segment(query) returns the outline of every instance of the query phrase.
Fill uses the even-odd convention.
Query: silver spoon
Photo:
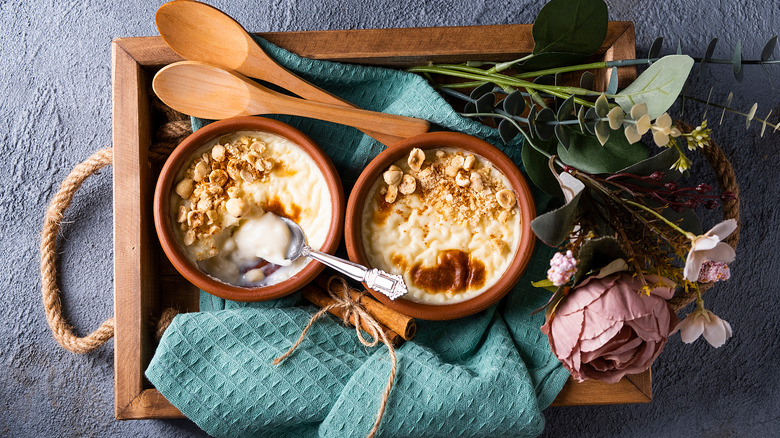
[[[369,269],[361,265],[315,250],[308,246],[305,235],[301,227],[289,218],[281,217],[279,218],[286,223],[292,234],[291,242],[286,255],[286,259],[293,261],[301,257],[309,257],[355,280],[363,282],[368,288],[386,295],[389,299],[393,300],[407,293],[407,288],[402,276],[391,274],[375,268]]]

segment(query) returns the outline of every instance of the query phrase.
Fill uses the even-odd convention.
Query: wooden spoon
[[[356,106],[306,81],[278,64],[259,46],[248,32],[235,20],[218,9],[196,1],[178,0],[161,5],[156,14],[156,23],[163,40],[178,54],[186,59],[214,65],[274,84],[292,92],[306,99],[338,105],[356,108]],[[382,131],[376,132],[363,128],[362,131],[386,145],[390,145],[405,137],[394,136]],[[426,120],[415,119],[427,131],[429,124]]]
[[[405,138],[426,132],[428,128],[427,124],[421,125],[417,119],[301,99],[273,91],[238,73],[196,61],[182,61],[165,66],[155,76],[152,83],[153,90],[164,103],[176,110],[192,116],[209,119],[223,119],[236,116],[266,114],[285,114],[312,118]]]

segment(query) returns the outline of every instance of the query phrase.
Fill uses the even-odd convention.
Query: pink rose
[[[602,278],[590,277],[571,290],[569,294],[558,306],[553,316],[549,317],[541,329],[548,337],[552,351],[577,380],[596,379],[611,383],[618,382],[625,374],[635,374],[646,370],[660,353],[669,335],[678,323],[678,319],[666,300],[672,298],[675,286],[671,280],[654,276],[645,276],[649,286],[659,283],[667,286],[653,288],[648,296],[639,292],[643,285],[639,279],[626,272],[618,272]]]

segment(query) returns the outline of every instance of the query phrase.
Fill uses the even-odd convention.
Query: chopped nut
[[[422,150],[418,148],[414,148],[410,153],[407,161],[411,169],[415,171],[420,171],[425,159],[425,154]]]
[[[262,158],[262,164],[266,172],[267,172],[273,169],[274,165],[274,161],[272,159],[268,158]]]
[[[226,202],[225,207],[228,213],[232,216],[238,218],[245,214],[247,209],[247,206],[244,200],[240,198],[231,198]]]
[[[446,155],[444,151],[440,150],[437,150],[435,154],[437,158],[442,158]]]
[[[193,190],[193,180],[189,178],[185,178],[180,181],[176,186],[175,190],[178,195],[182,198],[186,199],[192,194]]]
[[[394,203],[397,197],[398,191],[398,186],[388,186],[387,191],[385,195],[385,201],[388,203]]]
[[[183,239],[183,243],[188,246],[193,244],[195,240],[196,235],[194,230],[190,229],[185,234]]]
[[[208,235],[212,235],[217,234],[220,230],[219,226],[213,225],[209,228],[208,233]]]
[[[238,187],[234,186],[227,188],[227,193],[230,198],[237,198],[240,194],[240,190]]]
[[[210,209],[212,206],[212,202],[210,199],[206,198],[204,199],[200,199],[197,204],[197,209],[202,211],[206,211]]]
[[[266,146],[265,143],[259,141],[255,141],[250,145],[250,149],[255,152],[262,153],[266,150]]]
[[[210,185],[207,189],[207,193],[210,195],[214,196],[218,196],[222,194],[224,192],[222,188],[219,186],[214,185]]]
[[[177,222],[180,223],[184,223],[187,219],[187,215],[188,211],[186,207],[184,205],[180,205],[178,211],[177,218]]]
[[[257,159],[254,164],[255,168],[260,172],[264,172],[265,171],[265,167],[262,159]]]
[[[416,189],[416,180],[412,175],[406,174],[402,177],[402,181],[398,188],[398,191],[403,194],[406,195],[412,194]]]
[[[207,224],[212,224],[216,222],[218,218],[217,212],[214,210],[207,210],[206,213],[207,220]]]
[[[209,182],[218,186],[222,186],[228,181],[229,177],[227,173],[223,170],[218,169],[212,171],[209,175]]]
[[[254,164],[256,161],[260,159],[260,155],[258,153],[254,152],[248,152],[245,157],[245,161],[249,162],[250,164]],[[262,167],[262,162],[261,165]]]
[[[483,184],[482,178],[480,174],[476,172],[471,172],[470,176],[471,186],[475,191],[482,191],[484,187]]]
[[[383,176],[385,183],[392,186],[400,184],[401,180],[403,176],[403,172],[399,169],[397,170],[389,170],[384,172]],[[398,166],[393,166],[396,167]]]
[[[452,178],[456,176],[459,172],[459,168],[451,165],[445,168],[445,175]]]
[[[203,221],[203,211],[194,210],[187,213],[187,224],[192,228],[196,228],[201,225],[202,225]]]
[[[513,207],[515,203],[516,199],[515,198],[515,194],[509,189],[504,189],[496,193],[496,198],[500,206],[505,209],[509,209]]]
[[[240,173],[241,178],[246,182],[249,183],[253,182],[255,179],[251,172],[247,170],[242,170]]]
[[[461,187],[465,187],[469,185],[471,183],[470,178],[460,171],[455,177],[455,181],[457,185]]]
[[[508,219],[509,217],[509,210],[504,210],[500,212],[498,216],[498,220],[505,223]]]
[[[471,169],[475,163],[476,159],[475,156],[470,154],[465,159],[463,164],[463,168],[466,170],[471,170]]]
[[[233,160],[229,161],[226,167],[227,172],[230,178],[236,181],[238,181],[240,177],[241,170],[239,166],[237,161]]]
[[[456,155],[452,158],[451,165],[457,169],[459,169],[463,167],[465,161],[463,156],[459,155]]]
[[[206,152],[204,152],[201,157],[204,162],[208,165],[210,161],[210,155]]]
[[[212,148],[211,155],[214,161],[219,162],[223,162],[226,157],[226,150],[224,146],[217,144],[219,145],[216,145]]]
[[[193,179],[198,182],[202,181],[209,173],[210,169],[208,165],[205,161],[199,161],[195,167],[193,173]]]

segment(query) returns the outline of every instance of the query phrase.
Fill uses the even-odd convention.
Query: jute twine
[[[374,437],[378,429],[385,410],[397,371],[397,361],[395,351],[378,322],[372,316],[362,305],[359,300],[352,299],[349,286],[343,278],[333,276],[328,281],[326,290],[335,303],[324,307],[314,314],[298,339],[287,352],[272,361],[273,365],[278,365],[295,351],[303,341],[307,332],[319,318],[334,308],[344,308],[343,322],[347,325],[354,324],[359,341],[366,347],[376,346],[380,340],[387,346],[391,359],[391,369],[388,381],[382,396],[376,419],[372,428],[367,436]],[[364,337],[360,327],[365,327],[372,340],[368,341]]]

